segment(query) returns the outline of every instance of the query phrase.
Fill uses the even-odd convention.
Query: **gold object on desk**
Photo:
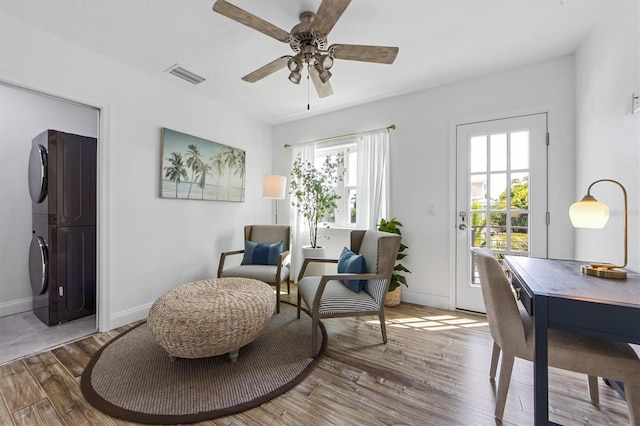
[[[624,262],[621,266],[607,263],[594,263],[582,266],[582,272],[588,275],[605,278],[626,279],[627,275],[626,271],[620,269],[627,265],[627,240],[628,236],[627,225],[627,195],[626,190],[622,184],[614,180],[608,179],[600,179],[592,183],[588,188],[587,194],[578,202],[574,203],[570,208],[569,212],[571,221],[574,227],[581,228],[602,229],[606,224],[610,215],[610,211],[607,205],[596,200],[590,193],[593,186],[598,183],[603,182],[610,182],[619,186],[623,193],[624,205],[623,217],[624,239]]]

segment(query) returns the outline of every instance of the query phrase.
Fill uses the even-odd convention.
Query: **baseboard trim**
[[[24,312],[31,311],[33,307],[32,298],[26,298],[8,302],[0,303],[0,317],[11,315]]]
[[[439,296],[415,292],[410,291],[406,288],[403,288],[401,294],[401,300],[404,302],[425,306],[433,307],[442,309],[449,310],[449,298],[444,296]]]
[[[148,313],[153,303],[148,304],[136,307],[123,311],[111,315],[110,320],[109,329],[114,329],[137,321],[145,319],[148,317]],[[102,331],[108,331],[106,330],[101,330]]]

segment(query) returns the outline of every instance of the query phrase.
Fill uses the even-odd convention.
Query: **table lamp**
[[[608,182],[613,183],[619,186],[623,193],[624,203],[623,221],[624,233],[624,263],[621,265],[616,265],[605,263],[593,263],[582,267],[582,272],[588,275],[605,278],[626,279],[627,275],[625,271],[618,269],[626,267],[627,261],[627,195],[626,190],[623,185],[614,180],[608,179],[601,179],[591,183],[586,194],[580,201],[575,203],[570,207],[569,214],[573,226],[577,228],[581,228],[602,229],[608,221],[610,215],[610,211],[607,205],[596,200],[590,193],[592,187],[596,184],[602,182]]]
[[[286,177],[278,175],[265,175],[264,179],[263,190],[263,198],[274,199],[275,201],[275,223],[278,224],[278,219],[277,200],[282,200],[285,198],[286,186]]]

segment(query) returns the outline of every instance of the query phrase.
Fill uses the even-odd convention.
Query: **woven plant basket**
[[[401,286],[398,286],[394,291],[388,292],[385,299],[384,306],[388,307],[392,307],[399,306],[401,302]]]

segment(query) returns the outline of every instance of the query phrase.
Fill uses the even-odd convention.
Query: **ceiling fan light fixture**
[[[293,83],[295,84],[299,84],[301,80],[301,73],[294,71],[292,71],[289,76],[289,80]]]
[[[318,73],[319,77],[323,84],[324,83],[325,83],[331,78],[332,74],[331,72],[323,68],[321,63],[317,62],[314,66],[315,69]]]
[[[326,54],[318,53],[314,55],[315,62],[321,66],[323,70],[328,70],[333,66],[334,62],[333,58],[330,54]]]
[[[301,63],[300,62],[296,57],[293,57],[288,61],[287,65],[289,70],[293,73],[299,73],[302,67]]]
[[[327,54],[328,55],[324,55],[324,56],[321,63],[324,69],[328,71],[333,66],[334,62],[334,61],[333,57]]]

